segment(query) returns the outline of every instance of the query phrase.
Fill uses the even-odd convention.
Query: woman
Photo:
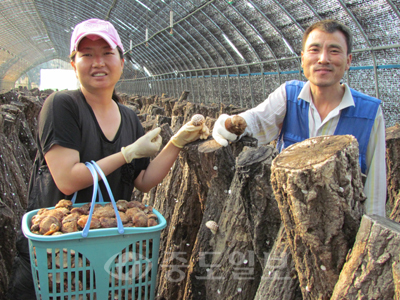
[[[157,152],[161,146],[160,127],[145,134],[138,118],[132,110],[118,103],[114,88],[124,69],[123,46],[117,32],[111,23],[97,19],[91,19],[78,24],[72,32],[70,54],[71,64],[80,83],[80,89],[73,91],[65,91],[53,93],[46,99],[39,117],[38,140],[38,150],[29,186],[29,194],[28,211],[39,208],[54,206],[61,199],[70,199],[73,193],[78,191],[76,202],[87,202],[91,199],[93,179],[84,162],[95,160],[106,175],[115,199],[123,199],[130,200],[134,187],[143,192],[147,192],[165,177],[185,144],[207,136],[208,128],[204,126],[194,126],[188,123],[181,128],[159,154],[150,162],[149,158]],[[21,236],[16,243],[18,251],[10,284],[10,299],[34,299],[35,296],[29,262],[29,252],[26,239]],[[105,189],[102,192],[106,202],[108,195]]]

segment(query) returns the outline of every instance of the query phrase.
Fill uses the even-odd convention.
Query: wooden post
[[[387,216],[390,216],[390,219],[396,220],[400,220],[400,204],[395,205],[399,198],[397,197],[400,190],[400,124],[396,123],[396,125],[392,127],[386,129],[386,154],[387,176],[388,193],[387,204]]]
[[[183,102],[181,101],[187,100],[188,94],[189,96],[190,91],[183,91],[181,94],[180,98],[179,98],[178,102]]]
[[[254,300],[262,300],[266,299],[271,300],[303,300],[302,295],[300,290],[298,277],[292,257],[286,233],[283,224],[282,224],[272,249],[269,255],[265,266],[263,270],[263,274]]]
[[[331,300],[346,299],[399,299],[400,288],[399,277],[399,268],[398,264],[400,251],[400,224],[383,217],[375,215],[371,216],[364,214],[361,224],[354,246],[344,266],[334,290]]]
[[[288,238],[290,247],[295,265],[299,278],[303,299],[330,299],[341,270],[345,261],[348,250],[352,247],[360,222],[363,211],[362,202],[365,198],[358,159],[359,150],[357,141],[352,135],[343,136],[322,136],[306,140],[300,143],[294,144],[283,151],[273,160],[271,181]]]

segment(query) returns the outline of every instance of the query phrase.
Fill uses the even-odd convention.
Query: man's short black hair
[[[307,28],[303,35],[302,44],[302,51],[304,51],[305,44],[307,39],[309,35],[313,30],[318,29],[324,32],[331,33],[335,33],[333,32],[339,31],[343,33],[345,37],[347,46],[347,54],[350,54],[352,50],[352,46],[353,40],[352,34],[349,28],[345,25],[335,20],[331,19],[325,19],[327,20],[322,20],[317,22],[313,24]]]

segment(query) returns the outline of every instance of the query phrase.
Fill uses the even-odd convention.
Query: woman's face
[[[97,92],[103,89],[107,90],[109,89],[114,90],[115,85],[119,80],[123,70],[124,60],[120,58],[120,55],[117,48],[111,49],[108,43],[104,39],[100,38],[94,41],[88,38],[84,38],[79,44],[77,54],[76,52],[75,59],[71,63],[75,71],[77,77],[80,82],[82,88],[88,91]]]

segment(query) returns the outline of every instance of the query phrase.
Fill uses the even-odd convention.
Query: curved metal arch
[[[170,44],[166,43],[165,42],[160,36],[156,36],[158,37],[155,37],[155,39],[159,39],[162,41],[158,43],[159,45],[160,46],[165,45],[169,48],[177,55],[179,55],[168,45]],[[177,71],[180,72],[182,71],[181,68],[176,68]],[[188,71],[188,68],[186,64],[187,63],[184,63],[186,71],[187,69]],[[188,60],[192,66],[194,65],[190,62],[189,58]],[[178,48],[176,48],[180,50],[178,51],[182,51]],[[175,84],[178,84],[176,81]],[[177,75],[176,76],[177,78]]]
[[[292,21],[298,28],[303,34],[305,30],[292,16],[277,0],[271,0],[292,20]],[[280,31],[281,37],[288,46],[290,46],[290,49],[293,54],[295,54],[296,53],[291,45],[288,40],[284,37],[282,33]],[[302,70],[301,63],[301,59],[298,60],[299,68],[299,79],[301,79],[301,68]]]
[[[205,59],[204,59],[202,55],[199,54],[197,50],[197,49],[192,46],[191,46],[198,54],[200,58],[201,57],[202,57],[204,64],[209,67],[209,65]],[[193,64],[190,60],[188,56],[185,53],[184,54],[180,48],[176,47],[187,59],[193,66]],[[183,40],[187,41],[182,35],[177,32],[178,35],[182,37]],[[178,44],[180,44],[176,38],[172,34],[172,38],[177,41]],[[178,24],[181,29],[186,32],[186,30],[184,29]],[[211,57],[209,58],[213,61]],[[134,19],[136,19],[140,22],[137,18]],[[186,68],[188,71],[187,65]],[[180,68],[176,68],[174,69],[178,69]],[[157,35],[156,37],[153,38],[157,38]],[[189,45],[191,44],[189,43],[188,43]],[[176,53],[175,50],[174,53]],[[162,58],[162,55],[161,56]],[[193,67],[194,69],[194,66]]]
[[[314,13],[315,17],[316,17],[320,20],[322,20],[321,16],[318,13],[311,5],[307,0],[302,0],[303,3]]]
[[[167,49],[162,49],[161,45],[163,44],[161,43],[157,43],[157,42],[151,45],[151,46],[156,48],[152,49],[154,50],[158,53],[158,57],[163,57],[168,64],[170,65],[170,69],[169,72],[173,69],[178,70],[179,68],[172,59],[167,56],[161,54],[164,53],[165,53]],[[142,63],[143,65],[148,67],[148,64],[144,63]],[[176,54],[176,52],[172,50],[175,54]],[[143,51],[144,54],[147,51]],[[173,85],[175,85],[175,82],[173,82]],[[155,37],[158,38],[160,37]],[[187,66],[186,67],[187,69]]]
[[[157,53],[159,58],[160,56],[161,49],[160,51],[157,50],[158,46],[159,45],[152,45],[151,50],[151,51],[146,51],[146,47],[144,45],[140,48],[136,48],[129,51],[131,54],[134,61],[142,65],[140,66],[148,66],[146,62],[147,61],[152,61],[155,59],[153,55],[151,55],[151,52],[153,51]],[[170,69],[173,69],[174,67],[175,66],[171,65],[170,60],[166,58],[164,63],[168,64]],[[138,52],[140,53],[136,53],[136,49]],[[145,56],[144,60],[143,56]],[[138,58],[140,59],[136,59],[136,57]],[[168,70],[168,68],[165,69]],[[140,49],[143,48],[145,49]]]
[[[251,44],[247,39],[240,31],[237,27],[233,25],[231,21],[213,4],[210,5],[228,22],[232,27],[243,39],[249,47],[250,48],[251,48],[253,53],[255,54],[259,61],[261,61],[260,57],[259,57],[257,52],[255,50]],[[245,57],[243,56],[244,61],[247,63],[247,61]]]
[[[214,22],[212,18],[205,13],[206,12],[201,11],[202,14],[221,32],[224,33],[222,29]],[[236,62],[234,58],[230,55],[229,51],[227,51],[226,47],[221,44],[222,43],[218,41],[222,48],[226,50],[225,54],[226,52],[235,64],[236,64]],[[209,31],[212,36],[214,36],[210,31]],[[226,66],[229,68],[229,65]],[[218,40],[216,37],[214,38]]]
[[[204,58],[197,50],[197,49],[193,47],[190,43],[188,43],[194,50],[202,59],[204,63],[208,68],[210,67],[208,63]],[[179,47],[176,48],[185,55],[189,63],[193,65],[189,58],[181,51]],[[179,28],[183,31],[187,33],[188,36],[190,36],[184,28],[179,24],[178,23]],[[179,32],[179,30],[176,30],[178,31],[174,31],[180,36],[181,36],[183,40],[187,41]],[[210,60],[214,62],[214,65],[216,65],[214,60],[209,55],[207,51],[204,52],[207,53],[210,59]],[[176,69],[180,71],[181,72],[185,70],[180,70],[182,69],[177,67],[175,68],[170,68],[172,69]],[[160,38],[159,36],[155,36],[154,38]],[[163,41],[159,44],[163,44],[165,42]],[[176,54],[176,52],[171,48],[174,53]],[[190,70],[187,67],[186,65],[186,70]],[[176,86],[178,84],[177,81],[175,82]],[[176,40],[177,40],[174,36],[172,37]],[[197,62],[197,61],[194,56],[195,61]],[[185,80],[185,84],[186,86],[186,82]],[[181,78],[180,78],[181,80],[183,79]],[[177,43],[180,44],[182,43]],[[182,80],[181,83],[182,85]]]
[[[225,60],[220,54],[217,50],[213,45],[212,43],[208,42],[208,43],[213,50],[214,48],[215,53],[217,53],[218,57],[224,62],[226,66],[227,64]],[[185,20],[188,24],[190,26],[206,41],[208,40],[197,30],[195,26],[194,26],[187,20]],[[200,25],[206,29],[207,29],[193,14],[192,18],[194,18]],[[208,51],[205,51],[204,47],[201,46],[197,40],[193,39],[206,53]],[[218,39],[216,39],[214,35],[212,35],[210,31],[208,31],[214,38],[217,42],[219,42]],[[184,8],[187,12],[186,8],[183,7],[183,10]],[[182,5],[178,2],[176,2],[180,5]],[[191,3],[193,2],[189,0]],[[223,47],[221,43],[221,47]],[[217,65],[216,63],[215,65]]]
[[[398,9],[397,6],[394,5],[392,1],[393,0],[386,0],[386,1],[391,7],[399,19],[400,19],[400,14]]]
[[[135,49],[139,52],[137,54],[134,48],[125,49],[125,54],[129,54],[134,62],[140,65],[140,67],[146,66],[153,73],[155,69],[159,69],[163,73],[163,69],[161,65],[155,68],[150,68],[146,61],[150,61],[151,62],[156,60],[155,56],[151,55],[153,51],[158,54],[158,57],[162,57],[159,53],[163,52],[157,50],[157,45],[153,45],[149,48],[146,47],[145,41],[140,44],[140,46]],[[129,28],[129,26],[134,28],[142,26],[147,28],[147,18],[143,21],[143,15],[148,12],[142,6],[136,5],[136,6],[129,2],[125,2],[122,7],[118,7],[118,9],[114,10],[113,14],[117,15],[121,9],[129,13],[129,19],[132,20],[133,18],[133,22],[127,21],[121,18],[118,18],[125,27]],[[130,30],[126,36],[129,43],[133,40],[140,39],[144,39],[137,34],[136,34],[134,30]],[[166,57],[165,62],[165,70],[168,70],[168,68],[174,68],[169,61]],[[153,27],[151,22],[149,27]],[[139,29],[136,30],[139,34]],[[149,75],[145,74],[146,78]]]
[[[145,61],[146,60],[152,61],[153,57],[148,54],[148,51],[141,51],[141,54],[143,57],[142,57],[138,55],[138,56],[142,61],[143,59],[144,56]],[[133,57],[133,50],[128,50],[130,51],[126,51],[124,55],[128,56],[131,60],[140,65],[140,62],[137,62]],[[157,66],[153,68],[159,70],[160,73],[163,73],[163,70],[159,67]],[[146,77],[147,75],[143,72]],[[141,50],[139,49],[138,49],[139,51]],[[167,62],[168,64],[170,63],[168,62]],[[172,67],[171,64],[170,67]]]
[[[215,1],[217,0],[207,0],[209,1],[205,3],[198,7],[194,6],[196,8],[195,10],[191,12],[180,20],[179,20],[172,25],[177,25],[199,11],[200,11]],[[150,40],[155,36],[161,33],[170,29],[170,26],[166,26],[151,36],[149,40]],[[142,42],[140,43],[135,45],[134,47],[137,47],[146,42]],[[169,5],[164,6],[169,8]],[[149,3],[153,3],[155,2],[151,2]],[[140,2],[138,0],[136,1]],[[166,3],[163,1],[162,1],[162,2]],[[161,18],[157,19],[160,20],[160,19]]]
[[[261,10],[261,9],[250,0],[247,1],[252,4],[263,18],[271,25],[280,36],[282,36],[282,34],[280,31],[271,21]],[[281,71],[281,69],[278,61],[276,61],[277,69],[278,69],[278,73],[279,83],[282,84]],[[276,60],[276,55],[274,55],[275,57]]]
[[[206,53],[207,54],[211,61],[213,61],[215,67],[219,66],[218,65],[212,58],[206,50],[194,39],[193,40],[203,49],[204,53]],[[211,84],[212,95],[214,95],[214,86]],[[186,30],[181,26],[181,30],[182,28],[186,33],[189,37],[190,36]],[[204,71],[203,73],[203,81],[205,87],[205,82]],[[208,67],[209,68],[210,68],[206,61],[205,60],[203,56],[202,57],[203,59],[206,63]],[[199,56],[201,56],[199,52],[195,49]],[[186,19],[184,20],[190,24],[188,25],[191,25]],[[210,42],[209,44],[213,47],[213,46]],[[224,59],[223,60],[225,63],[226,66],[226,63]],[[210,77],[212,81],[212,76],[211,76]],[[211,75],[211,71],[210,70],[210,76]],[[220,54],[216,51],[218,54],[218,55]],[[193,4],[192,1],[191,4]],[[214,50],[216,50],[215,47]],[[186,42],[186,39],[185,40]]]
[[[156,39],[160,39],[160,41],[156,44],[160,47],[159,48],[163,47],[164,49],[167,48],[169,48],[171,52],[173,52],[176,56],[177,57],[179,56],[177,52],[165,41],[165,37],[161,38],[161,36],[158,36],[154,38]],[[176,46],[176,49],[186,57],[188,62],[194,67],[193,63],[191,62],[189,58],[180,48]],[[183,60],[182,59],[183,66],[187,71],[188,69],[188,67],[185,61]],[[181,68],[177,67],[176,70],[178,71],[182,71]],[[162,56],[161,54],[161,57],[166,57],[166,55]],[[171,43],[173,44],[172,41]],[[169,49],[165,49],[167,50]],[[164,51],[163,53],[165,53]]]
[[[131,51],[129,51],[124,55],[128,56],[128,58],[135,62],[136,63],[137,63],[136,60],[133,59]],[[143,51],[142,54],[145,58],[146,59],[150,60],[152,59],[148,56],[146,51]],[[158,67],[155,67],[156,70],[157,68],[160,72],[160,73],[164,72]],[[145,76],[147,75],[144,72]]]
[[[122,29],[127,30],[129,33],[121,36],[121,39],[126,39],[127,44],[130,45],[131,41],[135,42],[140,41],[136,46],[138,47],[146,45],[146,41],[141,26],[145,27],[147,26],[153,30],[158,31],[160,26],[159,27],[159,22],[152,22],[152,18],[149,14],[149,12],[146,8],[139,4],[144,2],[143,0],[141,1],[120,1],[122,5],[117,5],[110,16],[111,22],[114,16],[119,19],[118,26]],[[129,50],[127,46],[125,51]],[[118,32],[121,30],[117,28]],[[155,13],[151,10],[152,14]]]
[[[292,21],[300,30],[300,31],[304,32],[305,31],[303,27],[297,22],[295,18],[293,18],[291,14],[276,0],[271,0],[286,14]],[[286,40],[285,38],[286,42],[289,42]]]
[[[146,51],[147,48],[144,45],[138,48],[135,48],[140,54],[135,53],[136,57],[140,57],[140,63],[139,61],[135,59],[135,61],[137,61],[143,66],[141,67],[146,66],[147,69],[148,65],[146,62],[146,60],[150,61],[154,61],[155,57],[155,56],[151,55],[151,52],[156,52],[158,57],[164,57],[165,61],[165,63],[169,65],[169,70],[173,69],[177,69],[177,67],[173,61],[168,57],[162,56],[163,50],[159,48],[158,43],[154,43],[156,44],[152,44],[149,51]],[[132,48],[131,53],[132,57],[134,53]],[[146,56],[146,59],[143,59],[142,56]],[[168,68],[165,69],[168,71]]]
[[[261,9],[250,0],[247,1],[252,4],[263,17],[274,29],[278,34],[281,38],[281,39],[285,41],[285,42],[289,47],[292,53],[296,53],[295,52],[293,48],[276,25],[261,11]]]
[[[4,78],[4,75],[6,75],[8,71],[20,61],[20,62],[25,64],[30,67],[31,63],[22,56],[20,56],[28,49],[24,49],[25,51],[22,51],[18,53],[14,53],[10,51],[7,48],[7,50],[15,60],[12,60],[15,62],[6,64],[3,63],[1,67],[5,70],[1,74],[1,78]],[[24,41],[29,41],[29,43],[34,50],[35,48],[37,53],[43,53],[43,51],[37,47],[34,43],[32,43],[30,38],[26,36],[26,35],[24,31],[17,28],[5,15],[1,10],[0,13],[2,17],[2,18],[7,19],[9,24],[11,25],[14,31],[19,33],[20,35],[24,37]],[[48,56],[44,55],[44,59],[48,58],[46,57]],[[54,56],[52,56],[48,59],[50,60]],[[20,73],[19,76],[23,74],[24,73]],[[54,44],[53,47],[54,49]]]
[[[131,54],[130,51],[124,54],[129,57],[127,58],[130,59],[132,63],[133,62],[140,65],[141,64],[137,62],[133,59]],[[133,71],[137,71],[141,73],[146,80],[147,80],[148,76],[144,71],[140,70],[133,70],[133,67],[132,69]],[[146,56],[147,52],[145,51],[142,53],[145,59],[147,59],[152,60]],[[160,68],[158,67],[154,67],[154,69],[159,70],[160,70],[160,73],[162,73]],[[124,79],[121,81],[128,81],[133,79]],[[165,88],[163,85],[163,89],[165,90]],[[153,79],[154,81],[154,78]]]
[[[264,43],[268,49],[274,59],[277,60],[277,58],[274,52],[267,42],[262,37],[262,36],[258,31],[258,30],[254,28],[254,27],[236,8],[232,6],[232,7],[245,21],[253,30],[259,37],[261,37]],[[267,96],[266,95],[265,89],[264,70],[264,66],[262,63],[260,64],[262,81],[263,97]],[[254,107],[253,91],[251,88],[251,95],[252,104]],[[277,62],[278,68],[279,80],[280,78],[280,68],[278,63]],[[248,66],[248,72],[250,75],[250,70]],[[250,81],[250,76],[249,79]],[[250,86],[251,87],[251,83]]]
[[[144,60],[153,61],[154,59],[154,57],[149,54],[149,51],[144,51],[140,48],[145,48],[144,44],[142,47],[136,48],[140,53],[140,55],[135,56],[138,57],[139,57],[141,61],[139,61],[135,60],[133,56],[134,53],[133,52],[134,49],[126,51],[124,55],[128,56],[131,60],[140,65],[141,68],[142,66],[141,60],[142,61]],[[161,73],[165,72],[164,71],[163,69],[158,66],[157,66],[153,68],[156,69]],[[172,68],[172,64],[171,66],[168,61],[167,62],[170,66],[170,68]],[[146,78],[147,75],[144,73]]]
[[[191,36],[187,31],[187,30],[183,28],[179,23],[178,25],[180,29],[181,30],[186,33],[187,36],[191,37],[194,42],[200,47],[202,48],[204,52],[208,55],[209,59],[214,63],[214,66],[218,66],[217,65],[215,62],[205,49],[199,43],[199,42],[192,37]],[[207,67],[211,67],[209,65],[202,55],[198,52],[196,48],[191,45],[186,38],[179,33],[179,31],[176,31],[179,36],[189,45],[199,56],[203,57],[203,60],[205,64]],[[197,59],[196,61],[192,54],[193,59],[197,62]],[[179,5],[181,4],[177,2]],[[191,25],[190,23],[187,24]],[[190,61],[189,57],[188,60]],[[186,22],[188,21],[186,20],[185,20]],[[174,38],[176,39],[175,36]],[[195,70],[194,66],[193,67]],[[180,42],[179,44],[181,44]]]
[[[10,75],[9,71],[14,67],[15,67],[21,62],[22,64],[22,61],[20,57],[16,56],[11,56],[13,57],[9,59],[5,62],[0,65],[0,71],[1,79],[4,79],[5,75],[9,74]],[[23,74],[25,73],[19,71],[18,78],[14,79],[16,80]],[[25,70],[29,70],[31,68],[27,67],[29,68],[25,68]],[[28,65],[30,64],[26,63],[27,66],[30,66]]]
[[[351,18],[358,28],[362,34],[367,44],[371,49],[372,47],[372,46],[366,34],[361,25],[355,17],[353,13],[349,10],[343,0],[338,0],[338,1],[346,12]],[[379,90],[378,81],[377,66],[376,59],[374,51],[371,51],[371,55],[373,60],[374,73],[375,83],[376,97],[379,98]]]
[[[196,21],[200,23],[199,24],[206,29],[209,33],[221,47],[222,49],[226,49],[227,48],[223,46],[221,42],[217,39],[215,35],[213,34],[195,17]],[[213,45],[214,44],[209,43],[211,46],[222,59],[225,63],[226,66],[228,66],[226,62],[219,53]],[[218,28],[222,31],[212,20],[209,16],[202,11],[201,11],[205,17],[206,17]],[[231,55],[227,50],[226,52],[233,62],[235,62],[234,58]],[[192,1],[190,0],[189,1],[192,3]],[[206,40],[208,39],[203,38]]]
[[[142,54],[145,60],[146,59],[151,60],[151,58],[147,55],[147,51],[143,51]],[[159,83],[159,81],[155,79],[154,80],[154,76],[153,76],[153,80],[157,82],[158,85],[161,84],[163,90],[166,90],[166,88],[163,83],[164,82]],[[156,66],[152,68],[158,71],[158,73],[162,74],[163,72],[161,68],[158,67],[160,66]],[[143,71],[138,70],[143,74],[143,77],[147,79],[148,77],[148,75]],[[141,64],[137,62],[132,58],[132,62],[133,60],[135,63],[140,65]],[[130,50],[128,54],[130,57],[131,55]],[[167,62],[168,64],[170,63],[168,62]],[[143,59],[142,57],[141,59]]]
[[[135,17],[134,17],[142,26],[146,26],[146,24],[143,24],[140,20]],[[170,65],[171,69],[179,69],[171,59],[173,65],[175,65],[175,68]],[[160,51],[159,57],[166,57],[167,59],[167,56],[164,56],[162,55],[163,51]],[[154,43],[156,44],[152,45],[158,48],[158,43]],[[172,48],[171,50],[177,55],[177,54]],[[183,55],[188,58],[188,61],[190,61],[188,57],[184,54]],[[178,47],[177,49],[180,51],[181,51]],[[185,63],[186,69],[187,67]],[[148,67],[148,65],[145,66]],[[149,69],[151,69],[150,66]],[[129,49],[132,50],[134,49]]]
[[[16,80],[21,77],[21,75],[25,74],[26,73],[32,69],[42,64],[54,59],[58,59],[62,60],[61,58],[57,57],[45,57],[42,59],[37,61],[36,60],[34,65],[29,65],[29,67],[25,68],[23,71],[19,72],[18,78]],[[0,80],[3,79],[2,77]],[[0,68],[1,70],[1,65]]]
[[[146,75],[144,71],[136,69],[132,66],[128,64],[125,63],[124,65],[124,69],[128,69],[132,72],[138,72],[144,77],[146,77]],[[128,53],[124,55],[125,57],[125,61],[129,60],[129,62],[133,64],[134,61],[130,59],[132,58],[130,56]],[[119,80],[126,80],[123,78],[121,79]]]
[[[242,15],[236,8],[232,6],[232,7],[239,16],[248,24],[259,37],[261,37],[261,38],[263,42],[267,47],[270,52],[274,58],[274,59],[278,59],[277,58],[275,54],[272,50],[272,49],[264,39],[260,33],[258,31],[247,19],[247,18]],[[260,57],[259,60],[261,61]]]
[[[200,54],[196,48],[191,45],[185,37],[180,34],[178,30],[176,30],[175,33],[180,36],[183,40],[187,42],[188,45],[201,57],[204,64],[204,66],[205,64],[208,68],[209,66],[208,62],[204,59],[203,55]],[[188,62],[189,62],[193,65],[188,56],[180,49],[176,46],[179,51],[183,53],[183,55],[187,58]],[[186,30],[179,24],[178,23],[179,28],[184,32],[187,33],[187,36],[191,36],[192,35],[188,34]],[[173,34],[172,37],[172,38],[176,40],[177,44],[181,44],[176,38]],[[210,55],[208,55],[211,62],[212,61],[216,66],[215,62]],[[161,9],[155,4],[152,5],[155,6],[161,11]],[[192,54],[192,58],[198,63],[194,56]],[[203,49],[205,53],[209,54],[208,53],[208,52]],[[194,42],[198,43],[197,41]],[[190,53],[189,50],[188,53]]]

